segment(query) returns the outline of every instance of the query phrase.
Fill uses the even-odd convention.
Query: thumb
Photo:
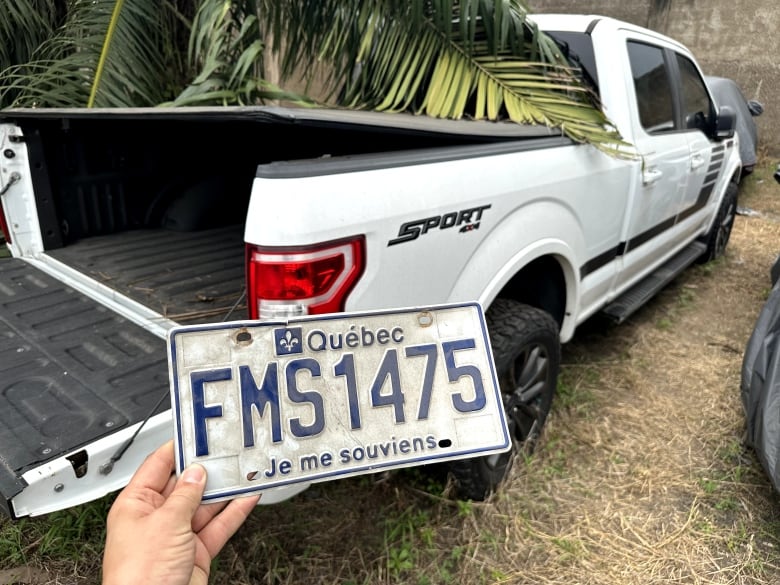
[[[205,468],[198,464],[193,464],[186,468],[177,482],[173,491],[164,506],[173,512],[177,515],[184,515],[191,520],[195,513],[200,506],[206,483],[207,475]]]

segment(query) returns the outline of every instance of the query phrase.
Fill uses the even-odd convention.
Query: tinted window
[[[591,36],[585,33],[557,31],[546,31],[546,34],[551,37],[561,49],[563,55],[572,65],[580,69],[584,80],[598,95],[598,77],[595,58]]]
[[[700,76],[694,64],[687,58],[678,54],[677,59],[680,74],[683,102],[683,114],[686,128],[698,128],[707,134],[710,130],[713,117],[713,108],[703,80]]]
[[[628,42],[628,50],[641,124],[650,133],[675,130],[674,118],[673,101],[668,71],[665,65],[663,49],[637,42]]]

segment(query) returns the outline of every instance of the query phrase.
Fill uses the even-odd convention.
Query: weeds
[[[696,296],[694,290],[689,286],[684,286],[680,288],[678,295],[678,305],[682,308],[690,307],[696,300]]]
[[[586,411],[593,403],[594,397],[592,389],[600,384],[600,378],[596,369],[589,366],[580,366],[576,364],[563,364],[558,379],[555,399],[553,404],[555,409],[574,410],[578,412]]]
[[[54,559],[78,562],[90,557],[98,560],[102,555],[103,545],[105,537],[105,520],[113,498],[109,497],[94,502],[38,518],[26,518],[16,521],[4,520],[0,526],[0,568],[8,568],[46,559]]]

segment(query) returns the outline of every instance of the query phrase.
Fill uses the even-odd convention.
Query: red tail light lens
[[[0,228],[2,232],[4,238],[7,243],[11,243],[11,238],[6,219],[4,210],[1,201],[0,203]]]
[[[327,243],[306,248],[284,249],[247,246],[247,275],[249,315],[251,319],[266,318],[278,318],[296,315],[329,313],[343,311],[347,296],[364,270],[364,237],[356,238]]]

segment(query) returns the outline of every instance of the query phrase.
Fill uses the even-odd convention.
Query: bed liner
[[[4,454],[0,462],[0,503],[9,511],[9,501],[26,487],[22,475],[26,470],[71,452],[101,437],[143,420],[169,390],[167,360],[164,340],[119,316],[20,259],[4,259],[0,264],[0,440]],[[170,408],[167,398],[154,411],[161,412]]]

